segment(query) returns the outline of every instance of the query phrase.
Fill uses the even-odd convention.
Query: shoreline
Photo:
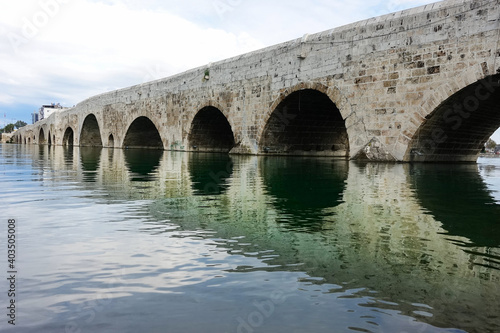
[[[496,154],[488,153],[482,153],[478,156],[480,157],[489,158],[500,158],[500,155]]]

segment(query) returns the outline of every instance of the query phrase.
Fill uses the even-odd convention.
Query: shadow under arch
[[[500,205],[494,201],[475,164],[462,164],[458,165],[440,164],[411,164],[409,168],[410,182],[422,207],[423,207],[441,223],[443,228],[451,235],[460,236],[469,239],[472,244],[466,244],[466,246],[477,246],[496,247],[500,246]]]
[[[491,136],[500,126],[500,73],[478,81],[460,90],[444,101],[432,112],[426,118],[413,136],[405,155],[405,161],[426,162],[440,161],[445,162],[475,162],[484,145]]]
[[[86,117],[83,123],[80,136],[80,147],[103,147],[100,131],[99,125],[96,117],[93,113],[86,116]]]
[[[229,186],[228,180],[232,177],[233,171],[233,159],[227,154],[203,154],[205,153],[196,154],[190,153],[188,157],[188,168],[194,195],[219,195],[224,193]]]
[[[318,231],[322,229],[325,214],[324,209],[341,205],[349,168],[349,161],[341,159],[336,159],[301,157],[265,157],[260,160],[261,177],[267,194],[275,199],[271,201],[275,209],[281,213],[280,223],[288,229],[312,232]]]
[[[160,149],[164,149],[163,143],[159,132],[157,128],[153,122],[149,118],[142,116],[137,118],[132,122],[127,131],[125,137],[123,144],[123,148],[137,148]]]
[[[73,146],[74,144],[74,132],[72,128],[70,127],[68,127],[65,131],[64,135],[63,136],[63,140],[62,142],[63,146]]]
[[[266,154],[289,155],[306,155],[347,157],[349,152],[349,144],[346,126],[339,109],[326,93],[313,89],[304,89],[293,92],[281,101],[270,116],[263,131],[259,146],[259,152]]]
[[[48,145],[51,146],[52,144],[52,140],[51,133],[49,130],[48,135]]]
[[[213,106],[208,106],[201,109],[195,116],[192,122],[188,138],[190,148],[196,151],[211,152],[221,152],[228,153],[235,145],[234,135],[230,124],[224,114],[217,108]]]
[[[149,149],[145,150],[141,149],[132,149],[128,150],[124,150],[124,155],[125,163],[130,173],[130,181],[150,181],[157,180],[156,173],[160,165],[160,161],[163,155],[164,151],[162,150],[157,150]]]
[[[108,147],[110,148],[114,148],[114,139],[113,134],[110,134],[108,138]]]
[[[46,140],[45,135],[43,128],[40,128],[39,134],[39,138],[38,143],[41,144],[46,144]]]

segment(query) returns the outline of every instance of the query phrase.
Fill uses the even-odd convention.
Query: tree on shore
[[[487,141],[486,146],[486,148],[489,149],[494,149],[497,145],[497,143],[493,140],[491,138]]]
[[[27,123],[23,121],[19,120],[14,124],[15,128],[17,128],[18,129],[23,127],[27,125]]]
[[[7,124],[4,128],[0,129],[0,132],[3,133],[10,133],[14,131],[14,129],[15,125],[11,123],[9,124]]]
[[[23,121],[19,120],[15,123],[10,123],[5,126],[2,128],[0,128],[0,134],[5,133],[11,133],[15,130],[13,129],[18,129],[27,125],[27,123]]]

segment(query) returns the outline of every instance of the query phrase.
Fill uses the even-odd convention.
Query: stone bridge
[[[179,75],[118,90],[92,97],[67,110],[55,113],[47,119],[21,129],[14,135],[14,142],[25,144],[96,146],[122,148],[152,148],[187,151],[228,152],[235,154],[332,156],[383,161],[475,161],[486,141],[500,125],[500,0],[449,0],[366,20],[294,40],[188,71]]]

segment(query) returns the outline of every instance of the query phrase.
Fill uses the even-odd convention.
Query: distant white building
[[[32,118],[34,122],[48,118],[52,113],[68,109],[67,107],[62,107],[59,102],[58,104],[53,103],[49,105],[42,105],[38,112],[38,116],[35,115],[37,114],[32,114]]]

